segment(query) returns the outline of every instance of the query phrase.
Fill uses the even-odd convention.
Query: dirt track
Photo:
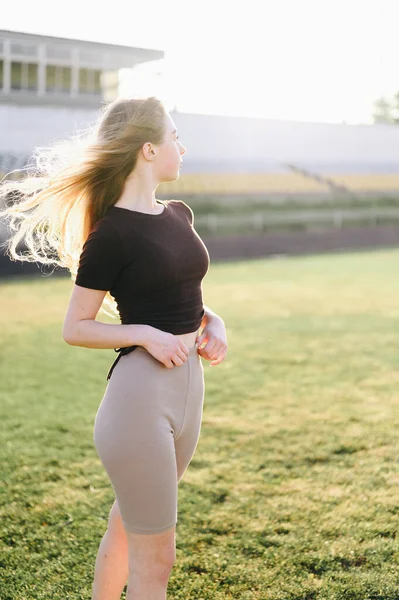
[[[297,255],[316,254],[328,252],[340,252],[350,250],[373,249],[388,247],[399,247],[399,226],[378,226],[320,230],[318,231],[281,232],[253,235],[235,235],[219,237],[211,237],[201,236],[210,254],[211,262],[264,257],[276,255]],[[44,276],[43,273],[49,274],[52,270],[43,266],[39,267],[34,263],[11,262],[8,257],[0,254],[0,278],[27,275]],[[52,276],[65,275],[65,270],[57,269]]]

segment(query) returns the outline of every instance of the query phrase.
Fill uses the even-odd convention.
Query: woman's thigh
[[[184,417],[180,429],[174,439],[177,467],[177,476],[179,482],[195,453],[199,440],[202,421],[205,389],[204,378],[204,371],[200,356],[197,354],[194,356],[190,357],[189,369],[190,373]]]
[[[97,412],[94,428],[94,440],[97,451],[114,489],[125,531],[135,534],[156,534],[165,532],[175,526],[177,521],[177,485],[194,452],[198,440],[203,400],[200,356],[191,352],[188,360],[180,367],[168,369],[144,349],[138,348],[132,353],[122,357],[116,367],[109,382],[102,402]],[[195,405],[201,403],[201,410]]]

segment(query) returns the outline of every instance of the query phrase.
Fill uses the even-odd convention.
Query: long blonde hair
[[[24,169],[28,173],[22,180],[6,180],[0,181],[0,201],[6,208],[0,211],[0,217],[8,217],[10,230],[15,232],[2,244],[11,260],[35,262],[67,268],[75,282],[82,247],[94,225],[121,196],[125,180],[135,167],[140,149],[147,142],[160,145],[164,139],[166,111],[162,101],[152,96],[147,98],[121,98],[101,107],[95,125],[79,132],[66,141],[57,142],[48,148],[36,148],[33,156],[35,164]],[[102,303],[110,307],[111,313],[102,306],[101,311],[112,317],[117,316],[117,308],[112,296],[107,292]],[[16,246],[23,241],[29,251],[21,255],[16,253]]]

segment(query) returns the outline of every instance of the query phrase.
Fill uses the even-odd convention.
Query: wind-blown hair
[[[100,108],[95,125],[79,132],[69,139],[58,142],[47,148],[35,148],[33,156],[34,164],[19,171],[26,171],[26,176],[19,180],[0,180],[0,218],[7,217],[9,230],[14,232],[2,245],[11,260],[36,262],[68,269],[75,282],[81,251],[92,227],[121,196],[125,180],[135,167],[140,149],[147,141],[157,145],[164,140],[166,111],[162,101],[152,96],[147,98],[120,98]],[[114,318],[117,314],[116,302],[108,291],[100,310]],[[18,243],[22,243],[29,249],[23,254],[17,254],[16,250]],[[111,312],[105,310],[104,304],[110,308]]]

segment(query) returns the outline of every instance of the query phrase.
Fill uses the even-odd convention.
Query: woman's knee
[[[156,578],[159,580],[167,580],[174,565],[176,558],[175,525],[166,531],[154,534],[137,534],[130,532],[126,532],[128,541],[129,557],[129,572],[142,578]]]
[[[108,529],[113,531],[114,533],[118,533],[126,537],[126,532],[123,524],[119,507],[116,498],[110,510],[109,514],[108,525]]]

